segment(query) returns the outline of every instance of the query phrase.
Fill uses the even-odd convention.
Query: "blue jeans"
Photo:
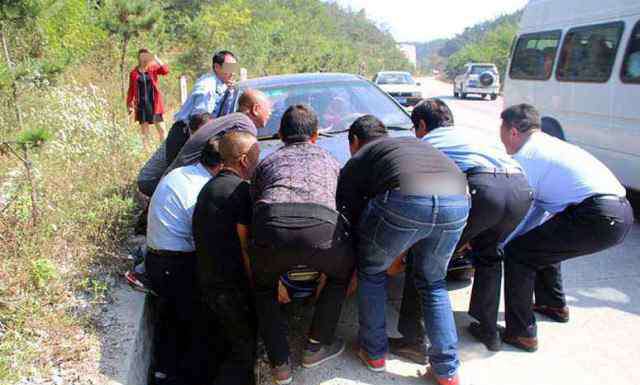
[[[448,263],[465,227],[470,207],[469,198],[465,196],[405,196],[396,191],[390,191],[371,199],[362,214],[358,228],[358,269],[359,289],[358,293],[359,311],[359,334],[360,346],[374,359],[382,358],[388,350],[385,316],[387,269],[398,255],[410,248],[413,256],[413,269],[414,279],[422,304],[426,335],[431,343],[428,353],[429,360],[434,371],[441,376],[453,376],[459,366],[457,350],[457,333],[445,280]]]

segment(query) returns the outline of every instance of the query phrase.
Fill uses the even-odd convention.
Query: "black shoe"
[[[476,322],[472,322],[468,327],[468,330],[473,337],[477,340],[482,343],[486,346],[488,350],[493,351],[500,351],[502,348],[502,341],[499,334],[497,330],[493,332],[489,332],[484,329],[480,323]]]
[[[411,361],[422,365],[426,365],[427,363],[426,347],[424,343],[418,343],[406,341],[404,338],[389,338],[389,348],[390,352],[396,355],[407,359]]]

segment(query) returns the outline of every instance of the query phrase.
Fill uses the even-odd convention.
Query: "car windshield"
[[[378,75],[376,82],[378,84],[405,84],[414,85],[415,82],[411,75],[406,73],[395,73],[391,74],[387,73],[388,74],[382,74]]]
[[[265,128],[257,130],[260,137],[271,137],[277,134],[282,116],[289,106],[297,104],[306,104],[312,106],[318,115],[320,131],[326,133],[332,133],[346,131],[355,120],[362,115],[371,114],[377,117],[389,127],[405,129],[409,129],[413,126],[408,115],[384,93],[366,81],[360,80],[352,81],[330,82],[293,85],[262,87],[256,87],[261,91],[265,93],[272,103],[273,109],[272,115]]]
[[[496,73],[496,71],[494,67],[492,66],[473,66],[471,70],[471,74],[478,75],[488,71],[494,73]]]

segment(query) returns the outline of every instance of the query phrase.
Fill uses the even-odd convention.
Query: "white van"
[[[537,107],[543,116],[543,130],[585,148],[609,166],[627,187],[640,191],[640,0],[530,0],[524,12],[519,33],[512,49],[509,69],[505,81],[505,106],[526,102]]]

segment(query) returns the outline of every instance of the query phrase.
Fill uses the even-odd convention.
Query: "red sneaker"
[[[449,377],[443,377],[438,375],[433,371],[431,367],[430,366],[427,372],[427,377],[431,377],[438,385],[460,385],[460,380],[458,374],[453,375],[455,376]]]
[[[380,372],[385,371],[386,367],[386,361],[384,357],[379,359],[371,359],[366,351],[360,348],[358,356],[363,362],[369,370],[376,372]]]

